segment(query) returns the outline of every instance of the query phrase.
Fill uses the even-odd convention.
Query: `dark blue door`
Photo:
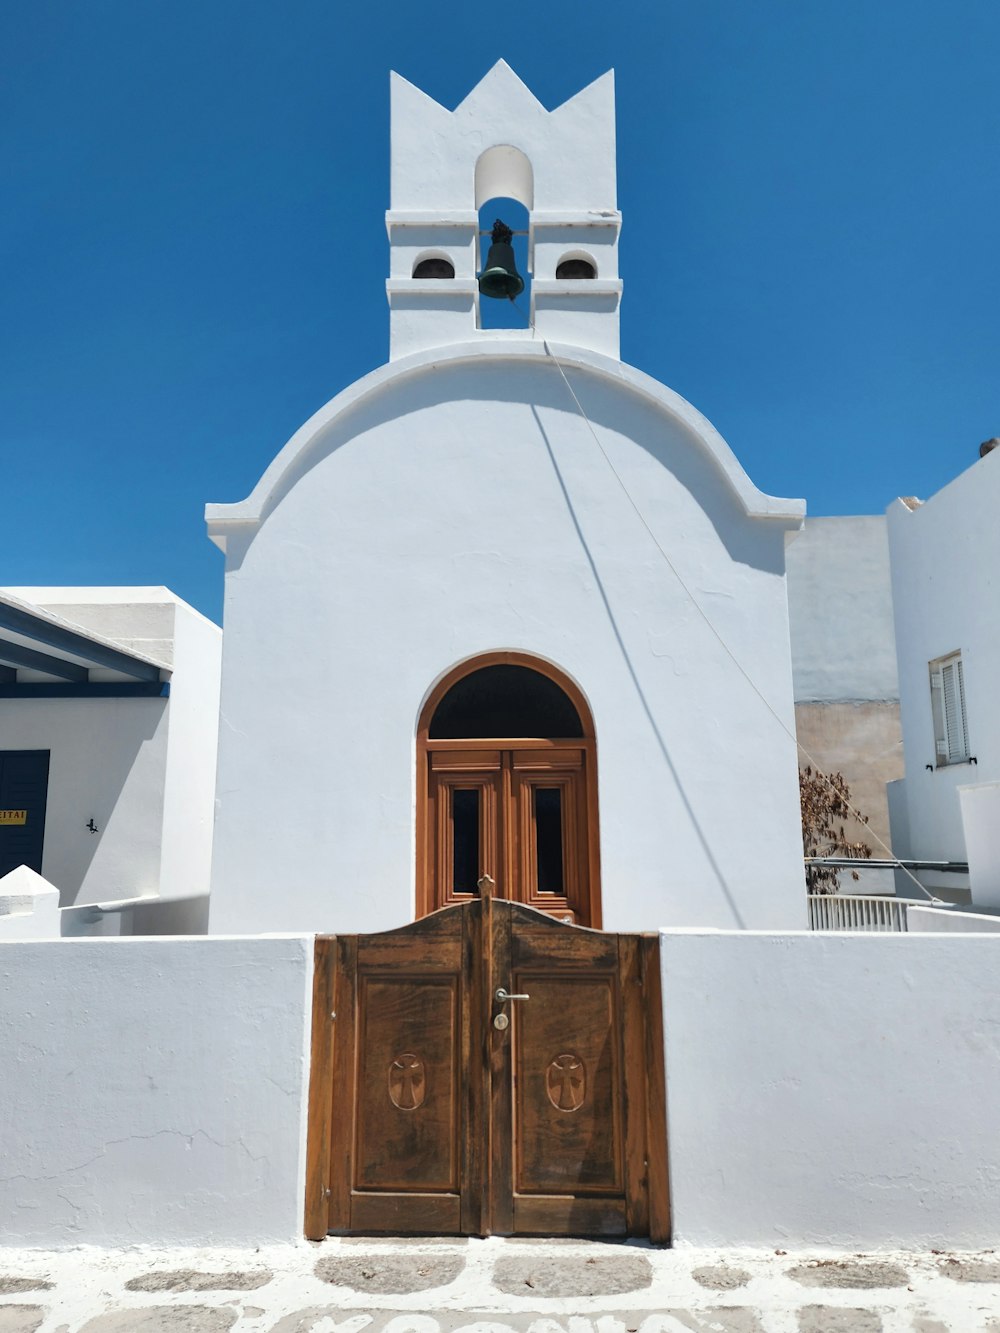
[[[23,864],[41,874],[50,752],[46,750],[0,751],[0,877]]]

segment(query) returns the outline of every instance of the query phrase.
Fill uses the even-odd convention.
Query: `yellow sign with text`
[[[23,809],[0,809],[0,826],[26,825],[27,819],[27,810]]]

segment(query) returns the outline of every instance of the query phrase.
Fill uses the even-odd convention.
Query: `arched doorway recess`
[[[595,736],[591,713],[580,690],[559,669],[527,654],[504,652],[484,655],[462,664],[437,683],[422,711],[417,736],[417,869],[416,916],[421,917],[442,907],[472,900],[484,889],[492,896],[531,906],[564,921],[597,928],[601,926]]]

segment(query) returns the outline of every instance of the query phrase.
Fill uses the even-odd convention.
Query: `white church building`
[[[761,494],[711,424],[669,388],[621,361],[613,75],[609,73],[551,112],[500,61],[453,112],[393,75],[387,362],[322,407],[283,447],[246,500],[207,507],[208,532],[225,553],[224,641],[210,625],[165,590],[18,589],[0,596],[0,725],[7,727],[0,804],[13,869],[0,884],[0,1123],[6,1124],[0,1246],[264,1245],[349,1232],[640,1236],[677,1245],[828,1248],[993,1246],[1000,1223],[998,932],[923,908],[924,927],[890,933],[806,930],[785,549],[803,524],[804,504]],[[936,790],[965,791],[973,756],[992,791],[971,793],[978,825],[997,780],[988,665],[996,635],[956,624],[942,584],[933,635],[910,634],[940,540],[996,460],[917,513],[889,515],[893,550],[926,545],[925,569],[896,628],[912,836]],[[967,743],[932,770],[909,735],[934,743],[926,666],[958,651],[968,667]],[[867,677],[844,699],[817,672],[802,700],[816,706],[879,701]],[[491,292],[514,296],[523,327],[491,327]],[[965,610],[992,606],[987,568]],[[519,233],[521,275],[497,218]]]
[[[214,932],[388,928],[474,895],[485,876],[493,893],[582,924],[618,929],[688,926],[795,928],[805,924],[784,549],[803,521],[804,504],[761,494],[713,427],[677,394],[619,359],[619,245],[612,73],[549,113],[503,61],[451,112],[394,74],[388,283],[390,360],[316,412],[281,450],[247,500],[207,507],[209,535],[226,553],[221,729],[210,929]],[[527,211],[531,291],[521,330],[484,329],[478,280],[497,199],[518,201]]]

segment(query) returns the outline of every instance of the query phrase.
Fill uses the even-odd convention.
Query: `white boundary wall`
[[[668,1120],[674,1237],[677,1245],[858,1248],[991,1247],[1000,1231],[1000,1142],[994,1129],[1000,1102],[1000,936],[662,932]],[[83,1244],[256,1244],[294,1241],[302,1235],[312,938],[97,939],[0,942],[0,1124],[5,1128],[0,1178],[0,1244],[58,1249]]]
[[[83,1244],[249,1244],[297,1240],[302,1234],[312,941],[304,936],[261,939],[188,938],[21,941],[0,944],[0,1115],[4,1148],[0,1166],[0,1244],[60,1248]]]
[[[949,908],[938,908],[922,905],[907,905],[907,927],[910,932],[935,933],[1000,933],[1000,916],[953,910]]]
[[[669,1149],[675,1244],[700,1245],[975,1248],[995,1245],[1000,1229],[1000,1139],[995,1131],[1000,1098],[1000,938],[987,936],[793,934],[662,932]]]

